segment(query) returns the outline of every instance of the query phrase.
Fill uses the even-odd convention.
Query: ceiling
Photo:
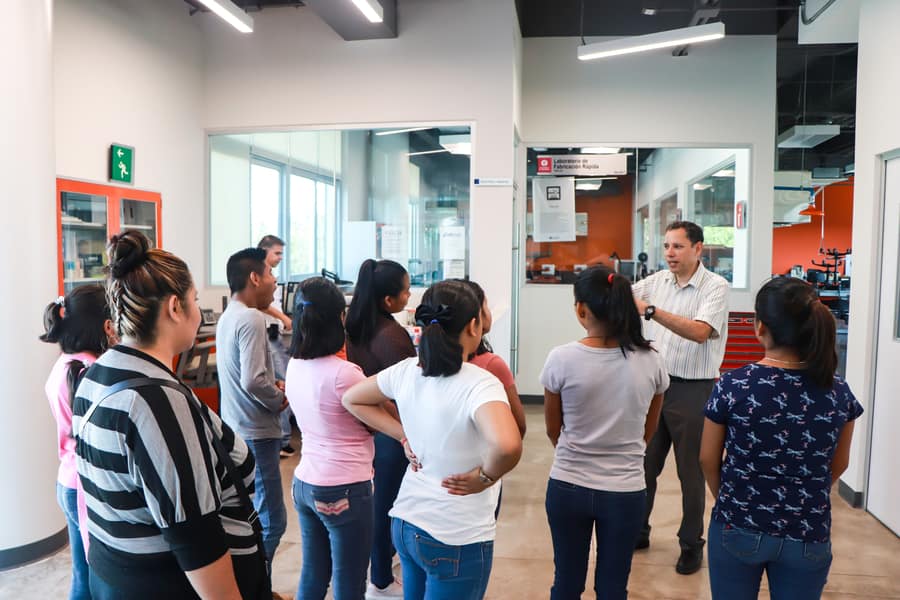
[[[711,20],[725,22],[727,35],[777,35],[777,134],[797,124],[836,124],[842,126],[840,135],[811,149],[778,149],[775,168],[779,170],[810,169],[816,167],[844,167],[854,162],[857,49],[855,44],[797,45],[799,0],[552,0],[515,0],[523,37],[567,36],[578,37],[639,35],[691,25],[698,5],[718,5],[718,15]],[[298,0],[232,0],[250,12],[275,7],[300,7],[312,3]],[[197,0],[185,0],[193,9],[202,10]],[[646,15],[644,9],[654,9],[656,14]]]

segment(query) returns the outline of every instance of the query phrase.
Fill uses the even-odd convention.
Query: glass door
[[[105,248],[109,226],[107,204],[107,196],[63,191],[60,195],[60,237],[62,256],[63,292],[68,293],[78,285],[101,282],[104,277],[104,268],[107,262]]]
[[[142,232],[148,237],[151,243],[151,247],[158,247],[159,243],[157,232],[158,231],[157,214],[157,206],[156,202],[123,198],[120,205],[120,226],[121,230],[134,229]]]

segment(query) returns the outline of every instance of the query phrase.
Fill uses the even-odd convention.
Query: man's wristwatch
[[[657,308],[653,305],[648,305],[645,309],[643,316],[645,320],[650,321],[655,314]]]
[[[496,482],[496,479],[489,476],[484,472],[482,468],[479,468],[479,474],[478,474],[480,482],[487,486],[488,486]]]

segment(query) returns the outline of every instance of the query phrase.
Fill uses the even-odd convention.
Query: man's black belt
[[[714,378],[690,379],[675,376],[670,374],[670,381],[679,382],[691,383],[714,382],[718,379]]]

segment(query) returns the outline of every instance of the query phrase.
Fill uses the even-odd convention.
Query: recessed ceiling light
[[[450,152],[447,148],[442,148],[433,150],[413,152],[407,153],[407,156],[416,156],[432,154],[441,153],[445,153]]]
[[[207,7],[211,11],[242,33],[252,33],[253,29],[253,18],[230,0],[199,0],[200,3]]]
[[[648,7],[646,7],[642,9],[642,14],[648,16],[653,16],[657,14],[657,9]]]
[[[383,22],[383,8],[377,0],[350,0],[363,14],[371,23],[379,23]]]
[[[431,127],[414,127],[412,128],[407,128],[390,130],[380,131],[376,131],[375,134],[376,136],[380,136],[397,134],[411,132],[424,130],[431,129]]]

